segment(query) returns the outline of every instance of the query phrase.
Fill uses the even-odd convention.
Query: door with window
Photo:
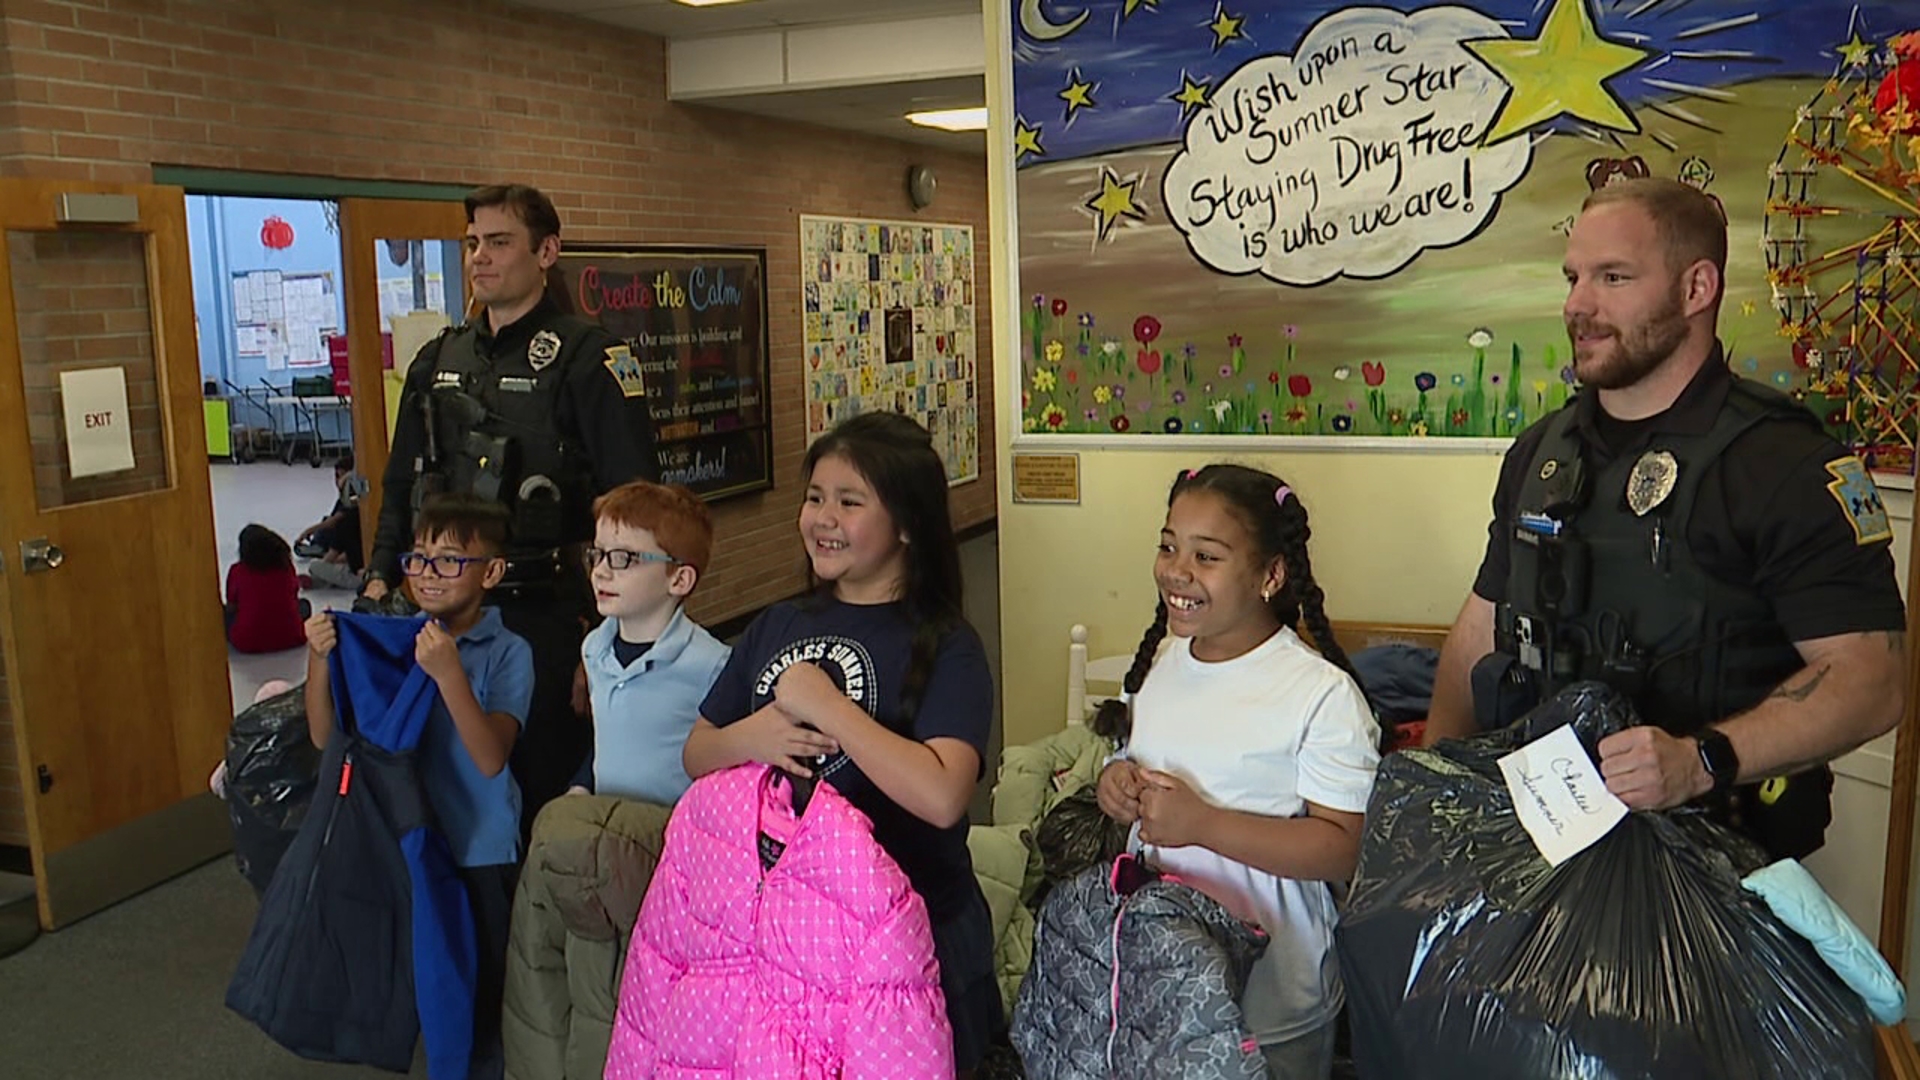
[[[180,188],[0,178],[0,568],[0,639],[5,673],[0,722],[0,841],[30,848],[43,926],[56,929],[224,852],[232,841],[224,809],[207,791],[207,776],[223,755],[231,705],[206,451],[184,198]]]
[[[405,372],[416,352],[444,326],[464,321],[466,295],[462,247],[467,223],[462,202],[350,198],[340,201],[340,231],[344,272],[356,469],[373,483],[361,502],[362,538],[369,554],[379,512],[381,487]]]

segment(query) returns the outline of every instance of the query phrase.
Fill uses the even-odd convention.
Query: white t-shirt
[[[1172,637],[1132,701],[1132,739],[1125,755],[1139,765],[1174,774],[1214,806],[1283,819],[1304,815],[1306,801],[1340,811],[1365,812],[1379,759],[1377,726],[1360,688],[1348,675],[1310,649],[1293,631],[1282,628],[1264,643],[1236,659],[1212,663],[1195,660],[1188,639]],[[1152,862],[1269,932],[1271,945],[1252,971],[1241,1006],[1251,1035],[1264,1046],[1306,1034],[1331,1020],[1344,1002],[1331,935],[1338,915],[1326,883],[1279,878],[1197,846],[1151,849]]]

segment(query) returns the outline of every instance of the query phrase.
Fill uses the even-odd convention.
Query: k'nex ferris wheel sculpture
[[[1882,44],[1864,43],[1857,31],[1839,51],[1842,57],[1833,77],[1800,109],[1770,172],[1762,241],[1772,302],[1797,364],[1807,371],[1807,391],[1841,403],[1825,417],[1876,468],[1912,474],[1920,431],[1920,32],[1901,34]]]

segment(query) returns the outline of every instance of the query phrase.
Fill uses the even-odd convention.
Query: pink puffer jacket
[[[647,892],[630,945],[605,1077],[609,1080],[858,1080],[952,1080],[953,1048],[925,906],[900,869],[872,838],[870,821],[827,784],[819,784],[803,818],[793,818],[788,785],[766,767],[753,764],[702,777],[681,799],[667,828],[664,856]],[[786,845],[772,869],[762,872],[762,835]]]

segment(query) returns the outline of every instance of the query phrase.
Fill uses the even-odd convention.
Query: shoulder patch
[[[1890,518],[1878,489],[1858,457],[1850,455],[1827,463],[1825,468],[1835,479],[1825,486],[1840,506],[1856,537],[1856,544],[1862,546],[1891,539],[1893,535]]]
[[[630,399],[646,397],[646,392],[642,370],[627,344],[622,343],[606,347],[604,364],[619,386],[623,396]]]

